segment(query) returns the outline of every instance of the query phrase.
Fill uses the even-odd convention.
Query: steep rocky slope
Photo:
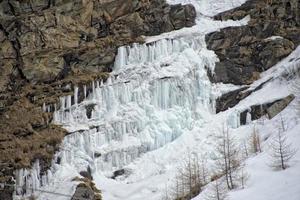
[[[213,18],[217,20],[229,20],[227,19],[237,20],[249,15],[251,18],[247,25],[239,27],[228,27],[216,32],[210,33],[206,37],[208,48],[215,51],[220,61],[216,63],[215,71],[210,74],[211,81],[216,82],[230,83],[240,85],[250,84],[260,78],[260,73],[267,70],[291,53],[300,43],[300,0],[274,0],[270,1],[250,0],[239,7],[219,14]],[[229,93],[217,100],[217,112],[222,111],[237,104],[238,102],[251,94],[247,87]],[[256,89],[262,88],[264,83]]]
[[[79,103],[84,97],[84,85],[89,93],[91,88],[91,81],[96,79],[105,81],[112,67],[117,51],[117,47],[135,42],[143,42],[142,35],[155,35],[193,25],[196,13],[194,7],[190,5],[169,5],[163,0],[58,0],[54,1],[50,0],[26,1],[22,0],[0,0],[0,129],[1,133],[0,150],[1,157],[0,164],[0,181],[12,183],[12,177],[15,169],[24,168],[29,168],[35,160],[39,159],[42,167],[41,174],[50,166],[52,158],[66,132],[60,127],[51,125],[53,111],[59,108],[58,97],[73,94],[75,84],[79,88]],[[13,188],[8,188],[0,191],[0,199],[10,199]]]

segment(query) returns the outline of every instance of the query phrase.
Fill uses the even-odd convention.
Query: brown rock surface
[[[65,68],[72,70],[78,66],[82,67],[89,71],[96,71],[101,72],[111,67],[118,46],[127,44],[136,41],[140,41],[139,36],[144,35],[154,35],[188,26],[193,26],[196,14],[195,9],[190,5],[183,6],[179,5],[169,6],[165,1],[157,0],[150,1],[128,0],[108,0],[104,1],[92,0],[81,0],[51,1],[52,0],[31,1],[3,0],[0,4],[0,31],[1,41],[0,56],[5,58],[18,57],[18,67],[24,75],[25,79],[31,82],[45,82],[54,81],[61,78],[59,75]],[[72,55],[72,60],[66,60],[66,55]],[[92,59],[90,64],[86,58]],[[96,59],[99,54],[100,58]]]

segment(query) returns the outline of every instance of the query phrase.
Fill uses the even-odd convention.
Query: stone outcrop
[[[244,99],[254,92],[261,89],[265,84],[272,80],[272,78],[271,78],[266,81],[263,82],[253,89],[249,89],[249,87],[247,86],[240,88],[236,90],[231,91],[222,95],[216,99],[216,112],[218,113],[224,111],[237,105],[240,101]]]
[[[0,182],[6,182],[11,180],[15,169],[24,168],[29,168],[35,159],[39,159],[43,169],[47,169],[53,156],[65,134],[64,130],[57,126],[51,124],[54,105],[58,103],[58,97],[73,94],[75,84],[79,88],[79,102],[84,99],[83,86],[87,87],[87,93],[91,93],[91,80],[106,80],[112,68],[118,47],[136,42],[143,42],[143,35],[155,35],[193,25],[197,13],[192,5],[169,5],[163,0],[54,0],[37,0],[33,1],[9,0],[0,0],[0,130],[1,134],[0,147],[0,161],[1,165]],[[51,106],[50,113],[44,113],[42,107],[44,103]],[[9,200],[8,195],[0,191],[0,197]]]
[[[262,116],[267,115],[269,119],[271,119],[277,115],[282,111],[294,100],[295,96],[292,94],[286,97],[275,101],[270,103],[266,103],[261,105],[255,105],[251,106],[249,110],[244,110],[246,111],[241,112],[240,117],[240,123],[241,125],[245,125],[247,121],[247,113],[250,113],[251,115],[251,120],[256,120],[261,118]]]
[[[287,107],[295,98],[295,96],[294,95],[290,95],[282,99],[277,101],[267,108],[266,111],[268,115],[269,118],[272,119],[274,117]]]
[[[242,87],[242,88],[229,92],[225,94],[224,94],[218,98],[217,97],[216,104],[216,112],[218,113],[226,110],[229,108],[233,107],[239,103],[240,101],[250,95],[250,91],[245,91],[249,88],[247,87]]]
[[[274,0],[270,1],[262,0],[249,0],[241,6],[213,17],[217,20],[230,20],[228,19],[238,20],[249,15],[251,18],[247,26],[235,27],[230,27],[222,29],[219,31],[208,34],[206,37],[208,48],[215,51],[221,61],[216,63],[215,72],[211,78],[212,81],[217,82],[231,83],[239,85],[248,84],[259,78],[260,73],[270,68],[283,58],[290,54],[300,43],[300,2],[297,0]]]
[[[95,183],[91,180],[87,178],[75,178],[74,181],[78,181],[82,182],[78,184],[76,188],[75,192],[72,197],[71,200],[102,200],[101,193],[101,191],[100,190],[96,188]]]

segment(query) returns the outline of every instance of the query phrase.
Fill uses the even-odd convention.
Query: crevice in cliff
[[[16,14],[15,10],[13,6],[9,0],[7,0],[7,3],[13,15],[17,15]]]

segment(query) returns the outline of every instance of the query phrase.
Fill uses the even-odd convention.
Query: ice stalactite
[[[236,109],[232,111],[228,116],[227,121],[227,125],[231,128],[238,128],[240,125],[240,116],[241,112],[238,110]]]
[[[195,39],[181,38],[179,39],[162,39],[158,41],[152,43],[146,44],[134,44],[131,46],[123,46],[118,49],[118,53],[114,67],[114,70],[117,71],[123,67],[127,65],[141,65],[145,63],[151,63],[156,62],[159,60],[183,51],[187,48],[193,48],[194,50],[199,49],[199,46],[202,45],[200,39]]]
[[[246,120],[246,124],[250,124],[252,120],[251,113],[249,112],[247,112]]]
[[[48,169],[47,172],[43,173],[41,171],[39,160],[38,160],[32,165],[34,166],[30,169],[24,169],[16,170],[15,173],[16,180],[15,188],[16,186],[14,197],[16,200],[18,196],[22,196],[26,197],[31,195],[35,193],[40,187],[47,185],[50,181],[52,177],[52,172]]]

